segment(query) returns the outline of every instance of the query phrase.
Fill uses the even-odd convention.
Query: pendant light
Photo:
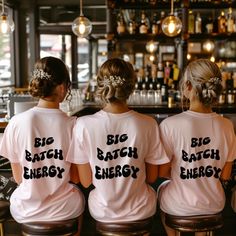
[[[2,12],[0,18],[0,32],[4,34],[10,33],[14,31],[15,26],[13,20],[9,18],[7,13],[4,10],[5,6],[4,5],[4,0],[2,0]]]
[[[153,41],[149,41],[146,45],[146,50],[150,53],[155,53],[157,51],[158,47],[158,42]]]
[[[170,15],[163,20],[162,25],[162,30],[164,34],[170,37],[172,37],[176,36],[181,32],[182,28],[182,23],[178,16],[174,15],[174,10],[173,12],[174,4],[173,0],[171,0],[171,10]]]
[[[73,33],[79,37],[84,38],[85,38],[91,33],[92,29],[92,25],[89,19],[84,16],[82,10],[82,0],[80,0],[80,16],[75,19],[72,24],[72,29]]]

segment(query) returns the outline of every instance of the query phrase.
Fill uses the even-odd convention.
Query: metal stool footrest
[[[222,227],[223,225],[223,218],[221,213],[209,215],[188,216],[175,216],[165,213],[165,222],[167,226],[176,230],[183,232],[198,232],[209,231],[213,231]]]
[[[78,218],[74,218],[74,219],[65,220],[61,221],[43,222],[34,222],[24,223],[21,225],[22,235],[27,236],[32,236],[41,235],[41,236],[45,235],[50,236],[48,235],[59,236],[68,236],[73,235],[77,232],[78,228]]]
[[[150,233],[152,225],[152,218],[153,217],[142,220],[140,220],[129,222],[102,222],[96,221],[96,231],[100,234],[105,236],[106,235],[112,236],[125,235],[129,236],[134,235],[144,235]]]

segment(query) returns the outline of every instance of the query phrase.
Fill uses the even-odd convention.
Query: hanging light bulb
[[[13,20],[8,17],[7,13],[5,13],[4,8],[4,0],[2,0],[2,12],[0,18],[0,32],[4,34],[10,33],[14,31],[15,26]]]
[[[173,10],[174,3],[173,0],[171,0],[171,10],[170,15],[163,20],[162,25],[162,30],[164,34],[170,37],[172,37],[176,36],[181,32],[182,28],[182,23],[178,16],[174,15]]]
[[[149,53],[153,53],[157,51],[158,46],[158,42],[150,41],[146,44],[146,49]]]
[[[214,42],[210,41],[212,40],[208,40],[203,43],[203,47],[204,51],[208,52],[212,52],[213,51],[215,47]]]
[[[80,16],[75,19],[72,24],[72,29],[73,33],[79,37],[84,38],[88,36],[91,33],[92,29],[92,25],[89,19],[84,16],[82,10],[82,0],[80,0]]]

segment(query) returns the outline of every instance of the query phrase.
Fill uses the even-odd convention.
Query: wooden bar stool
[[[4,236],[4,227],[3,223],[9,218],[11,217],[10,210],[10,203],[6,201],[0,201],[0,236]]]
[[[114,222],[116,223],[108,222],[102,222],[96,221],[96,230],[98,234],[98,235],[105,236],[131,236],[135,235],[136,236],[140,236],[149,235],[152,227],[152,218],[147,218],[149,219],[140,220],[129,222]]]
[[[209,215],[188,216],[176,216],[165,213],[165,221],[166,225],[173,229],[174,229],[178,232],[175,236],[180,236],[182,231],[183,232],[207,232],[207,235],[212,236],[214,235],[214,231],[217,229],[221,228],[223,225],[223,218],[221,213]]]
[[[78,229],[78,224],[79,220],[82,220],[82,216],[78,217],[80,218],[76,218],[67,220],[60,221],[44,222],[33,222],[23,223],[21,226],[21,231],[23,236],[51,236],[49,235],[58,236],[71,236],[77,233]]]

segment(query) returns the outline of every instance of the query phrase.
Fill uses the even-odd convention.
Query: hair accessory
[[[125,81],[125,79],[120,77],[121,76],[108,76],[110,77],[104,76],[104,86],[112,85],[113,87],[117,87],[123,85],[123,84]]]
[[[209,98],[213,97],[217,97],[217,96],[214,90],[212,89],[203,89],[202,91],[203,97],[208,97]]]
[[[222,79],[217,77],[213,77],[211,78],[210,78],[208,82],[215,84],[220,84],[222,80],[220,80]]]
[[[35,69],[33,72],[33,78],[36,78],[49,80],[51,77],[51,75],[50,75],[46,72],[43,71],[43,69]]]

